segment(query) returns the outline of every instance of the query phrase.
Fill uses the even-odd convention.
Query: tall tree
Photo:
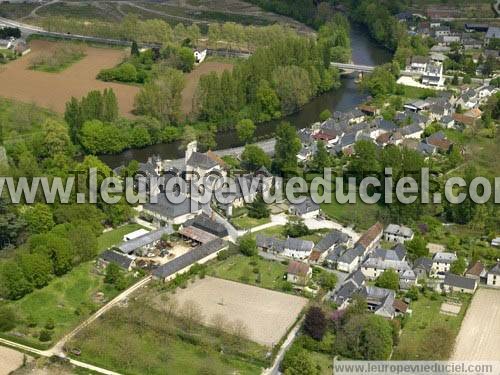
[[[308,335],[314,339],[320,341],[322,340],[327,328],[327,323],[326,319],[325,314],[321,308],[317,306],[313,306],[307,311],[304,323],[304,328]]]
[[[283,122],[278,126],[276,133],[275,155],[274,164],[276,171],[283,174],[292,173],[296,173],[297,169],[297,155],[301,148],[301,143],[295,129],[289,123]]]

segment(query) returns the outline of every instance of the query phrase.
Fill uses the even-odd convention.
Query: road
[[[109,302],[80,324],[72,331],[66,335],[50,349],[46,350],[41,350],[17,343],[6,339],[0,338],[0,345],[3,345],[39,356],[48,357],[56,356],[65,357],[64,348],[67,342],[68,342],[79,332],[112,308],[127,298],[138,289],[143,287],[152,280],[152,276],[145,277],[120,294]],[[102,368],[73,359],[68,358],[69,362],[73,365],[106,375],[119,375],[119,373]]]
[[[23,34],[37,34],[46,36],[51,37],[75,40],[79,40],[87,42],[109,44],[114,45],[127,46],[131,45],[131,42],[126,40],[114,39],[97,37],[82,35],[66,33],[56,32],[47,31],[42,28],[23,23],[0,17],[0,25],[19,28]],[[157,46],[157,44],[138,43],[140,47],[153,47]]]
[[[262,373],[262,375],[276,375],[280,374],[279,368],[285,354],[293,342],[297,335],[302,325],[304,318],[304,316],[294,327],[289,333],[286,339],[282,345],[273,363],[272,367],[265,369]]]

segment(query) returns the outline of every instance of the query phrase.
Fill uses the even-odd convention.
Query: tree
[[[336,338],[336,346],[338,353],[351,359],[364,360],[386,360],[389,356],[392,350],[393,341],[392,334],[392,328],[389,322],[380,316],[371,314],[355,314],[349,316],[346,322],[339,331]]]
[[[322,111],[319,116],[319,120],[322,122],[326,121],[328,119],[332,116],[331,111],[327,109],[326,109]]]
[[[309,336],[318,341],[322,340],[327,328],[327,323],[325,315],[323,311],[319,306],[313,306],[307,311],[304,323],[304,329]]]
[[[195,58],[192,49],[187,47],[181,47],[178,51],[178,55],[179,63],[177,67],[184,72],[190,72],[193,68],[195,62]]]
[[[463,77],[462,82],[464,84],[470,84],[472,81],[471,76],[469,74],[465,74]]]
[[[420,257],[424,257],[428,256],[429,252],[427,248],[427,241],[421,236],[417,235],[411,240],[406,242],[405,245],[408,253],[409,259],[414,260]]]
[[[354,146],[355,152],[350,166],[350,170],[357,175],[364,176],[375,174],[380,170],[380,166],[377,146],[372,142],[364,140],[359,140],[361,141],[356,142]]]
[[[310,234],[310,230],[309,229],[303,221],[304,220],[290,218],[288,222],[285,224],[283,233],[287,236],[295,238],[304,236]]]
[[[49,258],[45,254],[35,253],[30,254],[23,254],[20,258],[20,266],[24,274],[26,279],[36,288],[41,288],[47,285],[52,277],[52,265]]]
[[[71,138],[73,142],[76,142],[78,134],[83,124],[83,117],[81,107],[79,101],[73,96],[66,104],[66,108],[64,116],[65,121],[69,125]]]
[[[312,161],[312,165],[315,170],[321,172],[326,168],[330,166],[331,164],[331,158],[329,152],[326,150],[324,142],[320,141],[316,142],[317,148],[316,152]]]
[[[111,262],[106,266],[105,273],[104,282],[113,285],[118,289],[124,289],[122,288],[124,281],[124,276],[120,268],[117,264]]]
[[[106,122],[113,122],[117,120],[118,116],[118,102],[115,94],[113,89],[105,89],[103,93],[103,113],[102,120]]]
[[[246,256],[252,256],[257,254],[257,248],[256,241],[253,235],[249,233],[242,236],[238,239],[238,243],[240,252]]]
[[[295,112],[305,104],[306,104],[313,94],[313,89],[309,77],[308,72],[304,69],[300,67],[292,65],[293,66],[278,66],[273,73],[273,85],[280,100],[282,112],[288,114]]]
[[[166,69],[165,72],[153,81],[145,84],[143,88],[137,95],[135,99],[135,110],[137,114],[151,116],[166,124],[171,123],[178,123],[181,111],[181,93],[184,86],[184,78],[182,72],[175,69]]]
[[[242,119],[237,123],[236,128],[237,133],[240,140],[241,141],[247,143],[251,142],[252,138],[253,138],[256,127],[251,119]]]
[[[285,375],[318,375],[319,371],[309,354],[305,350],[300,350],[294,355],[290,357],[286,363],[287,367],[283,370]]]
[[[361,83],[361,87],[369,92],[372,96],[379,96],[393,93],[396,88],[396,81],[394,76],[390,70],[390,67],[382,66],[375,68],[372,73],[364,77]]]
[[[137,42],[134,40],[133,39],[131,46],[131,56],[139,56],[140,54],[139,48]]]
[[[270,211],[261,194],[258,194],[252,203],[248,204],[247,207],[248,211],[248,215],[249,217],[258,219],[265,218],[269,217],[270,213]]]
[[[319,285],[323,288],[327,290],[332,290],[335,286],[337,282],[337,278],[336,274],[331,272],[325,271],[321,271],[318,280]]]
[[[399,276],[397,272],[393,269],[387,269],[377,278],[376,282],[376,286],[383,288],[390,289],[397,291],[399,288]]]
[[[427,360],[444,360],[448,359],[454,346],[455,336],[452,330],[446,326],[435,323],[427,329],[419,346],[419,351],[421,358],[425,358]]]
[[[21,298],[27,294],[31,293],[33,289],[32,285],[25,277],[23,272],[16,262],[12,261],[4,262],[4,266],[2,272],[2,276],[5,289],[6,297],[11,300],[16,300]]]
[[[274,161],[275,169],[283,174],[291,173],[295,173],[297,169],[297,156],[296,156],[301,149],[301,143],[295,129],[289,123],[283,122],[278,127],[276,133],[275,158]]]
[[[53,218],[52,212],[49,206],[41,203],[38,203],[32,206],[26,207],[23,213],[23,218],[27,225],[28,230],[32,233],[43,233],[47,232],[54,227],[55,224]]]
[[[458,86],[459,84],[459,78],[457,74],[455,73],[452,79],[451,84],[455,86]]]
[[[455,274],[458,275],[463,275],[465,271],[467,266],[467,262],[465,258],[463,257],[458,257],[458,259],[451,264],[450,268],[450,272]]]
[[[271,164],[271,160],[269,156],[264,152],[264,150],[257,145],[253,144],[247,144],[245,147],[243,152],[241,156],[241,160],[242,160],[246,169],[254,171],[262,167],[270,168]]]
[[[418,288],[414,285],[410,287],[405,296],[413,301],[414,301],[418,300],[419,296],[419,292]]]

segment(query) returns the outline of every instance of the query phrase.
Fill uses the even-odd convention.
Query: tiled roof
[[[310,268],[308,264],[302,262],[296,261],[291,261],[288,266],[287,273],[299,276],[306,276],[308,273]]]

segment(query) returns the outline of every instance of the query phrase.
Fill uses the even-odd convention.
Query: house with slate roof
[[[446,273],[444,279],[442,286],[443,291],[450,293],[456,292],[473,294],[476,290],[479,282],[477,279],[461,276],[450,273]]]
[[[108,264],[111,263],[115,264],[124,269],[130,272],[135,266],[135,257],[123,254],[116,251],[110,250],[105,250],[99,257],[97,263],[99,268],[105,269]]]
[[[487,280],[486,284],[492,287],[496,287],[500,288],[500,262],[490,269],[487,275]]]
[[[316,203],[308,196],[302,203],[296,203],[298,204],[291,203],[289,210],[290,214],[298,216],[302,218],[312,218],[317,217],[320,213],[320,206]]]
[[[202,264],[216,257],[219,252],[227,248],[227,243],[223,240],[219,238],[197,247],[182,255],[160,266],[153,271],[153,277],[160,280],[167,281],[171,280],[178,274],[187,272],[195,264]]]

